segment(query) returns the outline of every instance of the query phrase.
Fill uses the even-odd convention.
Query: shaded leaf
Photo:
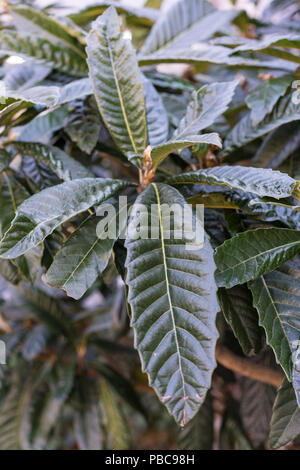
[[[298,402],[300,403],[300,375],[299,367],[297,363],[297,351],[299,346],[300,334],[300,316],[299,301],[300,273],[299,268],[292,263],[286,263],[288,264],[250,283],[249,286],[252,292],[254,305],[257,309],[261,326],[265,329],[267,342],[272,348],[275,354],[276,359],[283,369],[288,379],[292,381]]]
[[[250,438],[252,443],[257,447],[266,443],[270,429],[270,423],[272,415],[272,410],[276,394],[276,390],[274,387],[262,382],[243,377],[242,379],[241,402],[241,416],[244,428]],[[269,351],[262,354],[254,360],[254,362],[270,368],[274,365],[273,353]]]
[[[102,446],[102,432],[100,426],[98,399],[96,395],[95,390],[84,376],[81,376],[77,389],[77,410],[74,417],[74,428],[75,436],[78,445],[81,450],[101,450]]]
[[[234,334],[238,341],[243,351],[247,355],[253,353],[257,353],[261,350],[262,344],[262,331],[258,324],[258,317],[256,309],[252,305],[252,296],[248,289],[244,286],[237,286],[228,290],[221,287],[218,291],[218,298],[223,313],[226,320],[232,329]]]
[[[106,421],[108,436],[107,448],[114,450],[128,450],[130,447],[130,434],[122,409],[120,404],[116,398],[115,392],[109,384],[105,380],[101,379],[100,381],[101,391],[101,397],[103,401],[103,411],[106,415]]]
[[[185,450],[211,450],[213,445],[214,432],[213,423],[214,416],[212,403],[212,399],[210,394],[208,394],[201,408],[194,418],[186,425],[184,429],[180,430],[178,436],[179,448]]]
[[[97,143],[100,131],[103,125],[96,107],[91,100],[86,100],[84,103],[78,100],[75,105],[69,118],[65,130],[72,141],[76,143],[80,150],[88,154],[91,154]]]
[[[24,359],[31,360],[37,357],[41,353],[42,353],[45,348],[50,335],[49,329],[43,325],[35,325],[27,334],[25,340],[22,345],[22,352]]]
[[[300,433],[300,409],[297,404],[295,393],[291,384],[285,379],[280,388],[274,405],[271,423],[270,438],[270,444],[272,448],[277,448],[283,446],[299,437]]]
[[[113,5],[116,9],[119,14],[126,14],[128,19],[134,24],[138,24],[144,25],[149,27],[157,20],[158,16],[158,12],[151,8],[136,8],[130,5],[123,4],[123,3],[114,1]],[[77,13],[71,14],[70,17],[76,24],[80,25],[84,25],[94,20],[112,5],[112,1],[100,1],[97,5],[88,7],[84,9]]]
[[[259,137],[261,137],[279,126],[293,121],[300,120],[300,113],[299,106],[294,103],[291,95],[287,95],[280,99],[271,113],[266,116],[259,124],[253,126],[251,119],[251,113],[248,114],[241,119],[231,131],[224,142],[224,150],[221,154],[224,156],[252,141]]]
[[[8,68],[4,78],[4,82],[6,89],[11,90],[19,91],[27,89],[32,87],[44,79],[49,75],[51,68],[39,65],[30,60],[28,60],[21,64],[17,64]]]
[[[1,172],[6,169],[7,169],[11,162],[12,158],[11,154],[4,149],[0,149],[0,172]]]
[[[20,141],[33,142],[41,140],[49,135],[54,132],[64,127],[65,120],[68,115],[68,111],[66,106],[62,106],[57,108],[45,111],[41,113],[24,126],[23,126],[18,138]]]
[[[295,121],[276,128],[266,137],[256,153],[252,161],[257,166],[271,168],[275,168],[282,164],[290,155],[300,147],[300,128],[299,123]]]
[[[42,144],[35,142],[26,142],[18,141],[13,143],[13,147],[19,152],[24,155],[24,154],[29,156],[49,167],[61,179],[66,180],[89,177],[93,174],[86,168],[59,148],[58,147]]]
[[[119,236],[119,232],[116,228],[115,238],[101,238],[104,234],[104,229],[102,235],[97,228],[99,222],[99,218],[89,220],[79,226],[56,255],[53,262],[48,271],[45,279],[47,283],[53,286],[62,288],[70,296],[76,299],[80,298],[95,281],[99,275],[103,272],[108,263],[115,240]],[[117,228],[117,218],[120,214],[116,212],[115,217],[110,218],[109,223],[114,224]]]

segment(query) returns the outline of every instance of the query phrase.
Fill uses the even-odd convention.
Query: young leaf
[[[90,77],[98,106],[104,122],[116,144],[126,155],[142,153],[147,145],[147,136],[146,115],[142,77],[136,59],[132,45],[129,41],[122,38],[120,30],[120,21],[115,9],[111,7],[94,22],[87,39],[88,45],[87,49]]]
[[[299,231],[295,230],[280,228],[261,228],[241,233],[226,241],[216,249],[215,260],[217,266],[216,279],[218,286],[230,288],[238,284],[242,284],[248,281],[255,279],[269,271],[273,270],[296,255],[300,250],[300,236]]]
[[[279,448],[299,437],[300,433],[300,409],[298,406],[293,388],[287,380],[284,380],[280,388],[274,405],[270,433],[270,444],[272,448]]]
[[[296,186],[296,181],[284,173],[267,169],[260,169],[253,167],[231,166],[221,166],[177,175],[168,179],[168,184],[204,184],[224,186],[228,186],[234,189],[238,189],[255,194],[261,197],[269,196],[278,199],[291,196]]]
[[[138,198],[134,206],[128,230],[129,235],[126,240],[127,254],[127,275],[126,279],[129,289],[128,299],[132,313],[131,323],[135,333],[135,344],[141,357],[143,370],[149,375],[150,382],[177,422],[184,426],[195,414],[203,402],[207,391],[210,387],[211,375],[215,365],[214,349],[217,336],[215,317],[218,307],[216,297],[216,288],[213,276],[214,266],[211,247],[207,238],[202,249],[186,250],[187,237],[184,233],[181,239],[174,238],[174,214],[170,216],[171,239],[166,236],[166,225],[169,221],[169,216],[163,213],[163,205],[176,203],[183,207],[186,201],[175,189],[163,184],[150,184]],[[138,218],[142,232],[148,228],[147,224],[151,204],[156,206],[151,228],[157,229],[158,238],[144,238],[138,239],[130,238],[131,231],[137,222],[137,211],[144,211],[142,219]],[[188,224],[187,231],[192,231],[192,227]]]
[[[185,115],[180,122],[177,130],[174,132],[173,137],[177,140],[184,139],[191,135],[195,135],[204,129],[208,128],[213,124],[217,117],[223,114],[227,109],[232,99],[238,83],[237,81],[232,81],[230,82],[223,82],[206,85],[198,90],[193,92]]]
[[[84,178],[92,176],[92,173],[86,168],[63,151],[57,147],[33,142],[26,142],[18,141],[13,143],[13,147],[19,152],[33,158],[47,166],[61,179],[66,180]]]
[[[287,265],[275,271],[265,275],[249,284],[251,290],[253,295],[253,302],[258,311],[260,324],[265,329],[267,341],[274,351],[277,362],[281,365],[287,376],[292,382],[294,387],[298,403],[300,403],[300,374],[296,363],[293,359],[293,355],[297,350],[300,338],[300,331],[299,322],[300,316],[299,303],[300,299],[299,292],[300,283],[299,276],[299,269],[295,269],[292,263]]]
[[[85,178],[78,180],[74,180],[52,187],[46,189],[24,201],[19,208],[10,228],[6,233],[0,244],[0,257],[5,258],[16,258],[30,249],[39,244],[59,226],[64,222],[78,214],[87,210],[93,205],[98,204],[111,197],[121,189],[129,185],[129,183],[125,181],[102,178],[97,179],[89,178]]]
[[[217,133],[208,133],[210,134],[190,135],[189,136],[172,140],[153,148],[151,155],[154,169],[171,153],[175,151],[190,147],[194,145],[203,143],[207,144],[211,144],[221,148],[222,144],[220,138]]]

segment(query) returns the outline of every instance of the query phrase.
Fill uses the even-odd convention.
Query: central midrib
[[[185,386],[185,382],[182,369],[180,350],[178,339],[174,314],[169,287],[168,272],[167,264],[166,259],[165,248],[163,236],[163,227],[160,207],[161,207],[159,192],[157,187],[155,183],[151,183],[155,191],[158,204],[159,218],[160,229],[163,258],[164,272],[165,270],[166,286],[168,299],[172,321],[175,338],[177,353],[178,355],[179,369],[181,377],[183,390],[183,398],[185,401],[186,393]]]

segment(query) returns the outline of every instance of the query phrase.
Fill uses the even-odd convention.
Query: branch
[[[252,379],[278,387],[280,386],[284,377],[282,373],[277,371],[258,364],[252,362],[245,358],[240,357],[236,355],[230,351],[225,347],[221,345],[217,345],[216,350],[216,358],[219,363],[225,367],[235,372]]]

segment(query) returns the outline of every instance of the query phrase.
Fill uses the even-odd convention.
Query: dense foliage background
[[[142,9],[120,2],[90,2],[66,13],[59,3],[42,9],[31,2],[2,2],[0,20],[0,173],[0,348],[5,344],[6,364],[0,365],[0,449],[242,449],[297,448],[300,434],[300,367],[298,363],[300,340],[300,131],[300,43],[299,2],[295,0],[272,0],[259,17],[253,18],[232,3],[232,9],[220,10],[205,0],[179,0],[161,8],[161,0],[148,0]],[[119,194],[128,195],[129,205],[157,203],[159,239],[154,241],[125,239],[98,240],[96,211],[106,200],[115,204]],[[205,248],[188,252],[182,247],[186,240],[166,241],[160,204],[205,204]],[[129,223],[136,222],[134,211]]]

